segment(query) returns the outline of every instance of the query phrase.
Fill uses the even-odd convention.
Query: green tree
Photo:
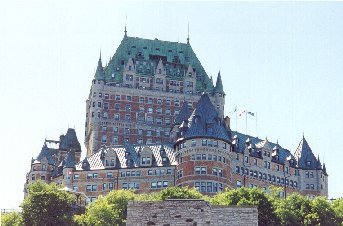
[[[13,212],[9,213],[3,214],[1,216],[1,223],[0,225],[5,226],[23,226],[24,224],[21,214],[17,212]]]
[[[228,189],[223,192],[219,193],[212,198],[211,201],[212,204],[221,205],[254,205],[258,207],[258,221],[259,225],[273,225],[277,224],[277,218],[274,212],[274,208],[273,203],[269,198],[267,194],[260,189],[256,188],[240,188],[238,189],[230,190]]]
[[[71,211],[72,205],[74,201],[74,197],[70,194],[64,191],[58,190],[61,188],[54,184],[48,184],[41,182],[37,182],[30,185],[28,189],[28,196],[26,197],[21,205],[22,209],[22,215],[25,225],[36,226],[49,226],[58,225],[62,226],[67,225],[71,225],[72,221]]]
[[[325,197],[317,197],[310,201],[310,208],[311,208],[310,212],[305,218],[305,225],[329,225],[331,226],[338,225],[338,223],[336,220],[335,212],[331,205],[326,199]]]
[[[287,199],[283,199],[275,200],[274,202],[275,210],[276,208],[275,212],[279,220],[281,225],[290,226],[297,226],[304,225],[305,223],[305,217],[309,214],[311,210],[310,201],[305,197],[297,193],[293,193],[286,198]]]
[[[169,187],[164,189],[160,192],[161,198],[161,200],[172,199],[201,199],[205,197],[194,188],[182,187]]]
[[[337,223],[343,226],[343,198],[341,198],[334,200],[332,203],[332,207],[335,212],[336,219]]]
[[[95,202],[90,204],[87,206],[85,214],[79,215],[74,216],[74,222],[78,225],[106,226],[119,225],[125,225],[127,212],[127,205],[129,200],[134,200],[135,194],[130,190],[119,190],[115,191],[111,191],[107,196],[103,197],[99,197]]]

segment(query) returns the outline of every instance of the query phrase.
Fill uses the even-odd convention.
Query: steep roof
[[[316,158],[306,140],[305,137],[303,137],[298,146],[298,147],[295,152],[294,155],[298,163],[298,167],[305,169],[320,169],[321,167],[320,161],[319,163],[317,159],[318,158]]]
[[[45,158],[49,161],[47,162],[52,165],[56,165],[58,161],[57,158],[58,153],[58,149],[50,148],[49,147],[48,143],[50,143],[49,141],[45,141],[41,150],[39,154],[36,159],[36,160],[40,161]]]
[[[73,149],[71,149],[66,155],[64,159],[64,163],[63,167],[66,168],[75,168],[76,163],[75,156],[75,150]]]
[[[209,90],[213,90],[213,84],[211,84],[208,76],[193,50],[190,44],[175,42],[163,41],[156,39],[153,40],[141,38],[124,36],[124,37],[112,58],[110,60],[108,64],[104,69],[104,74],[102,77],[100,73],[96,73],[95,79],[109,81],[121,82],[122,80],[124,65],[128,62],[129,58],[135,58],[136,68],[142,68],[138,72],[143,76],[153,76],[153,72],[161,58],[163,62],[169,79],[182,80],[185,72],[190,64],[195,70],[198,77],[199,75],[199,81],[197,81],[197,90],[201,90],[205,89]]]
[[[101,169],[105,169],[102,153],[112,152],[116,153],[118,159],[117,163],[116,168],[123,168],[140,167],[140,153],[143,148],[148,148],[152,153],[153,159],[152,166],[166,166],[166,163],[162,162],[161,148],[165,154],[168,159],[168,165],[175,165],[176,163],[175,154],[171,144],[157,145],[129,145],[125,144],[127,145],[112,147],[104,147],[95,153],[88,157],[87,157],[82,161],[76,164],[76,170],[83,170],[82,165],[85,161],[88,166],[87,169],[92,170]],[[132,159],[133,165],[129,166],[127,161]]]
[[[188,102],[186,101],[184,101],[183,105],[179,112],[179,113],[175,118],[174,122],[177,126],[178,125],[182,124],[183,121],[188,120],[189,116],[190,118],[191,112],[188,106]]]
[[[211,102],[207,93],[204,93],[201,97],[196,106],[196,107],[191,115],[188,120],[188,129],[186,129],[181,137],[185,139],[199,137],[204,137],[221,139],[230,142],[229,130],[224,126],[223,121],[218,115],[217,111]]]
[[[256,137],[252,137],[252,136],[237,132],[238,131],[232,131],[232,135],[238,143],[237,148],[238,146],[238,152],[243,153],[245,149],[245,142],[249,139],[250,139],[250,143],[254,144],[256,149],[261,149],[263,148],[271,150],[276,146],[278,147],[279,151],[279,157],[278,161],[281,165],[282,164],[286,161],[287,157],[292,156],[293,159],[293,156],[290,151],[282,147],[277,143],[271,142],[266,138],[263,140]]]
[[[81,147],[76,134],[75,129],[69,128],[64,136],[61,137],[60,145],[60,149],[66,150],[71,149],[75,149],[75,151],[80,152],[81,152]]]
[[[216,85],[214,89],[214,93],[218,93],[225,94],[224,92],[221,76],[220,71],[219,71],[216,82]]]

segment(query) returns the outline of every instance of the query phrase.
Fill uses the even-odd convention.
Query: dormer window
[[[162,74],[162,69],[159,69],[159,74]]]
[[[150,165],[151,163],[151,157],[142,157],[141,163],[143,164],[141,165]]]
[[[46,171],[47,169],[45,164],[43,164],[42,167],[42,171]]]
[[[311,166],[311,161],[306,161],[306,165],[309,166]]]

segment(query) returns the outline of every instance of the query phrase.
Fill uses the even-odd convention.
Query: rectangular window
[[[113,173],[111,172],[107,172],[107,176],[106,174],[107,178],[113,178]]]
[[[120,100],[120,98],[121,100],[120,95],[116,95],[115,98],[115,100]]]
[[[80,175],[78,174],[74,174],[73,177],[74,180],[78,180],[80,177]]]
[[[207,141],[208,140],[204,139],[202,141],[202,146],[207,146]]]
[[[114,188],[114,183],[110,182],[112,183],[108,183],[108,186],[109,190],[113,190]]]
[[[126,96],[127,101],[132,101],[132,97],[130,96]]]
[[[144,99],[146,99],[144,97],[140,97],[139,99],[139,103],[144,103]]]

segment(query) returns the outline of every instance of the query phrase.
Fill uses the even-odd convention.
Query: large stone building
[[[125,30],[124,38],[108,64],[104,68],[100,57],[95,75],[86,104],[85,143],[87,154],[80,162],[81,148],[74,129],[70,129],[57,140],[45,140],[43,147],[37,158],[32,160],[25,187],[32,182],[38,180],[59,183],[92,200],[115,189],[136,189],[136,192],[153,192],[169,186],[187,186],[194,187],[203,193],[213,194],[227,188],[247,186],[267,189],[272,185],[283,187],[286,193],[297,192],[307,195],[328,195],[328,176],[325,166],[316,158],[304,137],[293,154],[278,144],[235,131],[230,130],[230,119],[224,116],[225,95],[220,73],[214,86],[192,49],[187,38],[187,44],[128,37]]]

